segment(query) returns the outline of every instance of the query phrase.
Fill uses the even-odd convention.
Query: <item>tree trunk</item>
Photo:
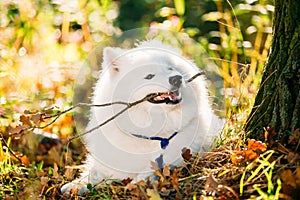
[[[275,9],[273,21],[273,37],[270,55],[264,69],[261,85],[259,90],[252,110],[245,127],[246,132],[249,132],[251,137],[259,138],[264,127],[274,127],[277,132],[283,135],[300,127],[300,3],[296,0],[275,0]]]

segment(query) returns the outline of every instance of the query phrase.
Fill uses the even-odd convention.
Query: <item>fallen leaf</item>
[[[66,167],[66,169],[64,173],[64,175],[67,181],[68,180],[72,180],[74,177],[75,173],[75,169],[71,167]]]
[[[155,176],[159,177],[160,182],[164,182],[165,180],[165,178],[162,173],[161,170],[157,170],[154,172]]]
[[[212,197],[209,197],[202,195],[201,194],[200,200],[216,200]]]
[[[165,188],[167,187],[163,187],[159,190],[161,191],[159,192],[161,196],[166,197],[168,197],[170,195],[171,191],[172,190]]]
[[[293,163],[297,164],[295,163],[298,159],[299,161],[300,155],[299,154],[292,152],[291,152],[287,153],[287,154],[284,158],[291,164]]]
[[[132,179],[128,177],[127,179],[123,179],[121,182],[125,185],[127,185],[134,179]]]
[[[171,173],[170,170],[170,166],[169,165],[165,165],[163,169],[163,174],[165,177],[169,177]]]
[[[59,177],[58,168],[57,162],[56,164],[54,161],[53,170],[53,178],[55,178]]]
[[[282,189],[281,193],[290,197],[292,198],[290,199],[299,199],[300,185],[300,167],[298,166],[295,170],[294,172],[290,169],[283,170],[280,175],[280,177],[282,181]]]
[[[173,171],[171,178],[171,183],[174,189],[178,192],[179,190],[178,178],[177,173],[178,175],[178,170],[176,167]]]
[[[252,150],[253,151],[254,151],[259,154],[265,152],[267,149],[267,145],[264,143],[260,141],[257,141],[253,139],[249,139],[247,140],[248,144],[248,149]]]
[[[231,160],[233,164],[237,164],[242,162],[243,160],[244,162],[245,156],[244,158],[244,153],[243,151],[239,151],[234,153],[231,155]]]
[[[137,184],[132,184],[130,183],[126,185],[124,189],[124,195],[126,195],[128,196],[133,195],[136,197],[138,198],[136,199],[141,199],[140,196],[140,192]],[[128,192],[129,190],[128,195],[127,194],[127,190]]]
[[[204,188],[206,195],[210,196],[211,195],[212,195],[218,186],[219,184],[215,178],[211,175],[207,178]]]
[[[50,179],[50,178],[42,176],[40,179],[41,179],[41,185],[45,186],[46,185],[47,185]]]
[[[245,161],[247,162],[251,162],[255,160],[255,159],[259,157],[259,154],[258,154],[252,150],[245,150],[244,153]]]
[[[295,174],[296,184],[299,189],[300,187],[300,167],[299,165],[296,169],[296,176]]]
[[[293,173],[292,170],[288,169],[287,170],[283,170],[280,175],[281,178],[284,183],[294,188],[296,188],[297,184],[296,183],[296,178],[295,178]]]
[[[125,190],[125,194],[127,190],[130,191],[136,189],[138,186],[136,184],[132,184],[130,183],[126,185],[124,189]]]
[[[149,200],[162,200],[158,192],[152,189],[147,188],[149,189],[146,190],[148,197],[149,195]]]
[[[191,150],[185,147],[182,149],[182,154],[181,154],[183,158],[185,161],[189,161],[192,157]]]
[[[8,133],[9,131],[10,135],[13,135],[21,133],[22,131],[27,129],[28,127],[24,125],[19,125],[15,127],[13,127],[9,126],[8,129]]]
[[[201,199],[207,199],[206,198],[210,199],[207,196],[211,196],[215,199],[234,199],[238,200],[239,198],[239,196],[232,188],[222,184],[219,184],[217,180],[215,179],[213,175],[210,175],[207,179],[204,189],[206,196],[203,196],[203,198],[201,196]]]
[[[266,144],[261,142],[262,141],[257,141],[253,139],[248,139],[248,144],[247,146],[244,150],[235,152],[231,155],[231,159],[232,163],[236,164],[244,162],[251,162],[253,161],[260,156],[260,154],[264,153],[267,149],[267,145]]]

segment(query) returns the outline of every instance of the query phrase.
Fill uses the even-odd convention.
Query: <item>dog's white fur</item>
[[[130,177],[135,181],[146,178],[154,172],[150,165],[162,155],[163,163],[177,166],[182,164],[181,151],[185,146],[195,152],[204,152],[210,147],[212,140],[220,131],[222,123],[214,114],[210,106],[204,77],[200,76],[190,82],[185,81],[200,71],[194,63],[181,56],[179,51],[156,40],[141,42],[136,48],[129,50],[108,47],[104,49],[103,56],[102,72],[94,90],[93,104],[100,104],[117,101],[132,102],[141,99],[150,93],[171,91],[169,77],[179,75],[183,77],[180,89],[182,101],[175,105],[163,104],[155,104],[145,101],[132,107],[112,121],[84,137],[89,152],[83,173],[80,178],[62,187],[62,192],[67,192],[71,189],[79,189],[79,193],[85,192],[87,183],[95,184],[107,178],[124,179]],[[92,108],[91,117],[87,130],[95,127],[111,117],[124,108],[124,105],[114,105],[110,107]],[[176,130],[178,132],[169,142],[165,149],[161,148],[161,141],[135,137],[134,134],[150,137],[155,136],[168,139]],[[146,78],[150,73],[152,78]]]

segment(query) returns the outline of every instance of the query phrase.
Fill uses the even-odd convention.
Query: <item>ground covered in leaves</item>
[[[179,168],[173,168],[167,165],[161,170],[157,168],[155,172],[156,182],[143,181],[133,184],[130,179],[121,180],[105,181],[97,185],[88,185],[89,192],[80,197],[74,190],[70,195],[60,194],[60,187],[77,176],[79,171],[78,167],[84,159],[86,153],[79,138],[69,143],[67,136],[75,133],[71,115],[66,114],[44,129],[44,131],[54,132],[59,129],[59,137],[53,134],[43,135],[31,132],[33,127],[41,127],[46,119],[47,112],[32,112],[26,111],[20,118],[18,125],[9,125],[1,129],[0,168],[0,199],[150,199],[154,200],[167,199],[300,199],[300,163],[299,144],[300,130],[296,130],[281,138],[272,127],[261,132],[261,138],[247,140],[243,131],[235,131],[233,126],[219,142],[219,145],[207,154],[197,155],[192,155],[189,149],[182,149],[182,155],[185,161],[183,166]]]

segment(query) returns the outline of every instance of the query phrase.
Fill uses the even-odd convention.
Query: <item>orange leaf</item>
[[[258,155],[260,154],[258,154],[252,150],[246,150],[244,151],[245,155],[245,159],[247,162],[251,162],[260,156]]]
[[[21,121],[23,125],[30,127],[32,127],[32,124],[30,120],[30,117],[23,115],[21,115],[20,118],[20,123]]]
[[[178,179],[177,172],[178,174],[178,169],[175,168],[172,174],[171,179],[171,183],[174,189],[178,192],[179,190]]]
[[[295,174],[296,184],[299,189],[300,187],[300,169],[299,165],[296,169],[296,176]]]
[[[25,155],[24,154],[21,158],[22,164],[25,164],[23,165],[28,166],[30,163],[29,158]]]
[[[261,142],[262,141],[257,141],[253,139],[248,139],[248,144],[246,149],[242,151],[238,151],[232,154],[231,159],[232,163],[235,164],[241,163],[242,161],[251,162],[256,159],[259,155],[267,150],[267,146],[266,144]]]
[[[233,164],[237,164],[242,162],[243,160],[244,162],[245,157],[244,152],[239,151],[234,153],[231,155],[231,160]]]
[[[275,131],[275,127],[269,127],[265,128],[264,137],[265,135],[265,141],[269,141],[270,143],[270,140],[276,136],[277,134]]]
[[[257,141],[253,139],[249,139],[247,140],[248,144],[248,149],[250,149],[254,151],[265,152],[267,150],[267,146],[266,144],[261,142],[262,141]]]

